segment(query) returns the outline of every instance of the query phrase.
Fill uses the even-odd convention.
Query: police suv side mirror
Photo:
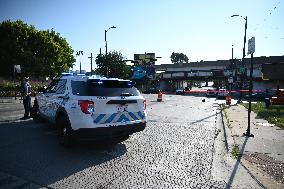
[[[38,90],[39,93],[46,93],[47,91],[46,86],[42,86],[44,87],[40,87]]]

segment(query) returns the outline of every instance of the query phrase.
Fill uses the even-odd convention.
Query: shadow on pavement
[[[52,128],[52,125],[37,123],[31,120],[25,120],[27,121],[0,124],[0,171],[2,171],[38,184],[42,186],[47,186],[49,185],[90,167],[101,164],[121,156],[127,152],[126,146],[123,144],[114,145],[114,142],[81,142],[69,148],[65,148],[59,145],[56,130]]]
[[[190,122],[190,124],[193,124],[204,121],[205,120],[215,116],[220,113],[221,112],[217,112],[217,114],[216,113],[201,119],[193,122]]]
[[[220,105],[221,111],[220,109],[221,116],[221,120],[222,122],[224,135],[225,143],[226,152],[230,151],[229,150],[229,146],[228,148],[229,144],[228,146],[227,133],[225,128],[224,117],[224,116],[222,112],[225,110],[223,108],[223,111],[221,106]]]
[[[240,159],[238,159],[235,164],[234,167],[234,168],[227,183],[225,188],[227,189],[231,188],[232,183],[236,174],[240,163]],[[249,137],[246,136],[245,139],[244,143],[242,145],[240,152],[240,154],[243,154],[245,147]]]

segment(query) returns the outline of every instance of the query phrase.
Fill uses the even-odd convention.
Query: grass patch
[[[230,122],[229,118],[228,117],[227,110],[226,112],[226,107],[223,103],[222,105],[222,109],[224,113],[224,116],[226,121],[226,125],[230,128],[232,128]]]
[[[232,155],[234,159],[239,159],[241,154],[240,151],[239,146],[235,144],[235,146],[234,144],[231,152],[231,156]]]
[[[283,104],[282,106],[273,105],[268,108],[265,108],[265,103],[263,102],[258,102],[255,104],[251,104],[252,110],[252,111],[256,113],[258,117],[262,118],[266,120],[270,123],[274,124],[279,127],[283,129],[284,129],[284,108]],[[250,104],[241,104],[248,109],[249,105]]]

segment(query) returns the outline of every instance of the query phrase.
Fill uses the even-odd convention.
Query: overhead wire
[[[254,29],[254,32],[258,30],[260,28],[265,28],[267,24],[267,22],[271,16],[276,10],[277,9],[280,7],[280,1],[277,1],[276,5],[271,9],[267,11],[269,12],[265,15],[265,16],[262,22],[263,23],[258,23]],[[264,38],[267,39],[270,37],[267,35],[265,35]],[[279,28],[276,26],[274,29],[278,30]],[[282,39],[284,39],[284,37],[279,38]]]

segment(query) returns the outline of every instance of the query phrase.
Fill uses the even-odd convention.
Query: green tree
[[[116,51],[112,51],[108,53],[106,58],[105,54],[99,54],[96,58],[97,69],[96,69],[95,73],[98,74],[105,76],[107,76],[107,70],[108,72],[108,77],[115,78],[121,78],[126,79],[130,78],[131,71],[131,67],[127,65],[125,61],[123,60],[125,59],[121,53]]]
[[[63,71],[67,71],[71,67],[72,67],[75,60],[72,49],[67,42],[66,39],[61,37],[59,33],[55,32],[53,29],[49,30],[37,30],[34,26],[30,25],[18,20],[13,22],[8,20],[0,23],[0,64],[2,69],[0,71],[0,75],[6,77],[13,75],[13,65],[21,65],[22,72],[22,76],[54,76],[59,74]]]
[[[189,60],[187,56],[185,54],[181,53],[176,53],[174,51],[170,57],[171,58],[171,62],[175,64],[180,63],[188,63],[188,59]]]

